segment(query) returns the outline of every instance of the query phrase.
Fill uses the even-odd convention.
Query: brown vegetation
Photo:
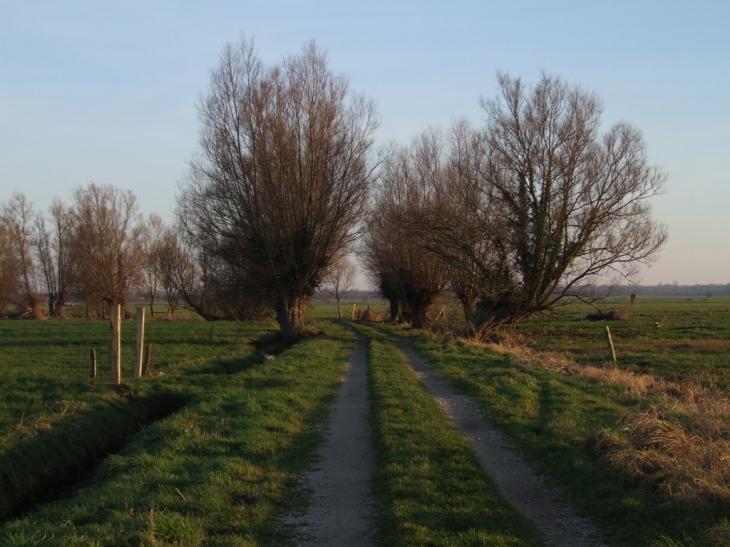
[[[365,310],[354,310],[355,314],[355,319],[359,321],[375,323],[383,321],[382,315],[376,310],[372,308],[368,305]]]
[[[557,353],[539,353],[519,345],[507,344],[498,345],[490,344],[488,348],[513,356],[513,364],[523,367],[538,367],[579,376],[592,381],[621,386],[638,394],[652,393],[662,396],[663,401],[644,411],[633,412],[622,417],[614,427],[592,433],[586,440],[586,448],[596,461],[630,482],[672,499],[715,512],[726,512],[730,507],[730,401],[725,391],[702,385],[701,379],[696,381],[672,382],[644,374],[638,374],[611,366],[602,367],[582,366]]]
[[[239,44],[226,46],[218,68],[212,72],[210,91],[199,104],[201,123],[201,155],[194,163],[179,200],[179,217],[199,254],[206,254],[223,262],[249,282],[246,290],[260,294],[273,309],[286,340],[291,342],[305,334],[304,311],[334,260],[346,252],[356,238],[355,228],[366,205],[373,171],[368,154],[378,122],[373,103],[350,92],[347,79],[333,74],[327,65],[327,56],[313,44],[275,66],[265,67],[258,57],[251,41],[242,40]]]
[[[391,321],[404,321],[404,314],[408,313],[412,328],[425,328],[431,321],[431,309],[437,298],[443,294],[448,281],[446,265],[430,249],[427,233],[418,222],[424,213],[428,198],[424,191],[430,179],[440,176],[439,152],[440,142],[437,134],[426,132],[412,142],[411,147],[395,147],[383,164],[380,186],[375,199],[363,245],[364,264],[371,278],[391,304]]]
[[[599,310],[598,312],[584,316],[581,320],[588,321],[613,321],[624,320],[628,319],[628,314],[623,310],[611,310],[603,311]]]

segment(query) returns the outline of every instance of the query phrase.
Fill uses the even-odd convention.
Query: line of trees
[[[47,212],[34,211],[32,203],[21,193],[16,193],[5,203],[0,204],[0,317],[10,314],[28,318],[63,317],[65,305],[72,300],[83,303],[86,318],[107,318],[112,305],[124,305],[133,297],[145,299],[150,305],[152,318],[159,296],[164,295],[168,316],[172,317],[180,305],[193,310],[206,319],[248,319],[260,317],[267,312],[261,299],[247,292],[247,280],[228,265],[192,246],[180,226],[167,226],[156,213],[144,218],[139,212],[137,200],[131,191],[93,184],[74,189],[70,204],[54,198]]]
[[[7,202],[0,205],[0,314],[6,315],[11,307],[20,315],[31,318],[50,317],[63,318],[64,306],[70,299],[84,301],[86,316],[107,316],[110,304],[126,304],[131,292],[144,285],[140,265],[144,251],[142,242],[149,229],[148,223],[142,221],[134,194],[110,186],[88,185],[74,190],[71,204],[66,204],[56,197],[46,213],[34,211],[32,203],[21,193],[15,193]],[[47,312],[41,306],[47,298]]]
[[[396,146],[385,162],[363,245],[364,262],[371,278],[391,304],[391,318],[401,317],[406,309],[414,326],[427,324],[431,303],[449,287],[462,304],[467,323],[477,336],[487,339],[503,325],[523,320],[534,313],[550,311],[567,297],[597,299],[596,285],[610,275],[631,278],[639,264],[651,262],[666,239],[666,229],[651,218],[650,199],[662,192],[666,175],[649,164],[641,132],[627,123],[619,123],[601,133],[601,103],[596,95],[544,74],[533,88],[504,74],[498,77],[499,95],[481,102],[487,125],[476,130],[465,120],[458,121],[447,133],[431,129],[414,138],[408,146]]]
[[[486,339],[504,325],[552,309],[567,297],[596,299],[596,286],[612,274],[630,279],[639,264],[653,261],[667,236],[665,228],[653,220],[649,201],[663,190],[665,174],[649,164],[641,132],[625,122],[601,131],[601,103],[596,95],[546,74],[532,87],[501,73],[497,97],[481,100],[486,124],[479,129],[460,119],[447,131],[429,128],[406,145],[393,144],[376,157],[371,149],[379,119],[372,101],[351,91],[347,79],[330,71],[327,57],[313,42],[276,65],[265,66],[250,39],[225,47],[206,94],[197,105],[201,122],[200,147],[177,197],[177,224],[170,229],[155,215],[142,220],[132,193],[93,184],[76,189],[69,207],[56,199],[45,218],[19,193],[3,206],[0,217],[0,306],[17,305],[30,316],[40,315],[41,283],[48,297],[50,315],[59,316],[70,296],[86,301],[87,309],[103,315],[111,304],[124,304],[132,291],[145,295],[151,306],[163,291],[171,312],[181,303],[208,319],[246,319],[273,312],[287,342],[305,336],[304,310],[319,286],[331,286],[337,301],[353,284],[354,270],[345,257],[358,245],[362,262],[373,283],[390,302],[390,319],[426,327],[435,301],[448,290],[460,301],[471,333]]]

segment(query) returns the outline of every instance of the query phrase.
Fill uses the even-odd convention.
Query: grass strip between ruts
[[[587,436],[599,430],[615,428],[619,417],[646,408],[656,402],[656,397],[638,395],[618,386],[591,382],[579,377],[537,368],[523,368],[512,365],[509,358],[477,346],[453,341],[443,343],[430,334],[383,324],[383,329],[395,335],[410,337],[417,352],[448,381],[454,390],[473,399],[493,426],[503,432],[508,440],[534,469],[555,481],[580,511],[593,517],[612,545],[629,547],[646,546],[702,546],[714,544],[704,539],[705,531],[718,523],[711,515],[662,499],[639,487],[630,485],[593,463],[584,446]]]
[[[266,544],[274,535],[287,533],[277,525],[283,512],[307,501],[295,487],[296,477],[310,465],[322,436],[316,426],[325,420],[353,344],[350,336],[337,326],[321,325],[329,336],[306,339],[274,359],[232,375],[211,373],[210,365],[202,361],[186,367],[174,378],[166,377],[167,388],[192,391],[193,401],[175,414],[140,431],[121,453],[110,457],[97,469],[92,483],[72,498],[42,509],[24,519],[6,524],[0,532],[0,544],[10,546],[33,545],[63,546],[140,545],[147,546],[180,545],[191,547],[202,545],[252,546]]]
[[[444,412],[435,400],[421,385],[393,344],[385,338],[359,326],[361,332],[369,337],[369,376],[371,396],[371,419],[375,448],[375,466],[374,491],[379,508],[378,521],[383,545],[394,546],[533,546],[542,545],[539,533],[530,522],[504,500],[493,483],[481,469],[466,439],[453,428]]]

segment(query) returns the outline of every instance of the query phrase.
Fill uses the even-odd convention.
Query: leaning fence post
[[[97,373],[97,363],[96,352],[94,348],[93,347],[90,351],[90,378],[93,379],[96,377]]]
[[[356,310],[356,304],[354,303],[353,302],[352,315],[351,319],[354,320],[355,320]]]
[[[151,369],[152,363],[152,344],[147,344],[145,352],[144,361],[142,367],[142,374],[145,376],[150,376],[152,371]]]
[[[111,337],[110,354],[111,376],[110,380],[112,384],[121,384],[121,305],[115,305],[111,307]]]
[[[144,335],[145,313],[145,307],[138,307],[136,311],[135,324],[136,322],[136,339],[135,354],[134,377],[142,377],[142,370],[144,346]]]
[[[615,349],[613,344],[609,326],[605,326],[605,332],[604,332],[607,344],[608,349],[613,362],[616,363],[616,356]]]

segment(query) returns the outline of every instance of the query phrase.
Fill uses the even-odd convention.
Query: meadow
[[[307,506],[307,494],[296,489],[297,477],[310,468],[353,341],[336,322],[337,304],[316,304],[307,312],[318,334],[286,349],[277,344],[275,322],[243,323],[160,319],[147,322],[146,339],[155,346],[153,375],[132,379],[133,321],[123,322],[123,386],[110,386],[102,349],[109,335],[108,321],[0,321],[0,545],[286,545],[292,536],[280,520],[290,509]],[[730,546],[730,393],[730,298],[641,298],[635,305],[619,298],[608,305],[623,312],[624,321],[582,321],[593,309],[576,304],[504,331],[492,344],[477,344],[455,338],[444,328],[437,334],[383,324],[385,331],[410,338],[418,352],[460,392],[473,398],[486,418],[533,467],[564,489],[565,496],[602,528],[611,546]],[[369,338],[371,417],[376,449],[375,490],[381,539],[388,545],[540,544],[539,535],[506,505],[433,400],[426,396],[388,339],[361,328]],[[89,379],[89,349],[100,350],[98,378]],[[610,362],[603,333],[610,326],[618,360]],[[447,318],[458,322],[458,307],[444,303]],[[386,312],[385,302],[369,302],[375,310]],[[347,320],[353,303],[344,301],[343,314]]]
[[[620,321],[585,321],[584,317],[595,310],[583,305],[566,306],[557,316],[538,318],[504,331],[493,344],[472,344],[447,335],[420,333],[385,324],[387,331],[411,337],[417,350],[460,392],[474,399],[492,425],[499,429],[532,466],[563,488],[567,496],[584,514],[592,516],[607,534],[611,544],[665,546],[730,545],[730,463],[730,399],[729,386],[730,300],[725,298],[645,299],[633,305],[619,299],[609,303],[612,308],[622,310],[626,318]],[[610,326],[617,353],[617,363],[610,360],[603,332],[606,325]]]

